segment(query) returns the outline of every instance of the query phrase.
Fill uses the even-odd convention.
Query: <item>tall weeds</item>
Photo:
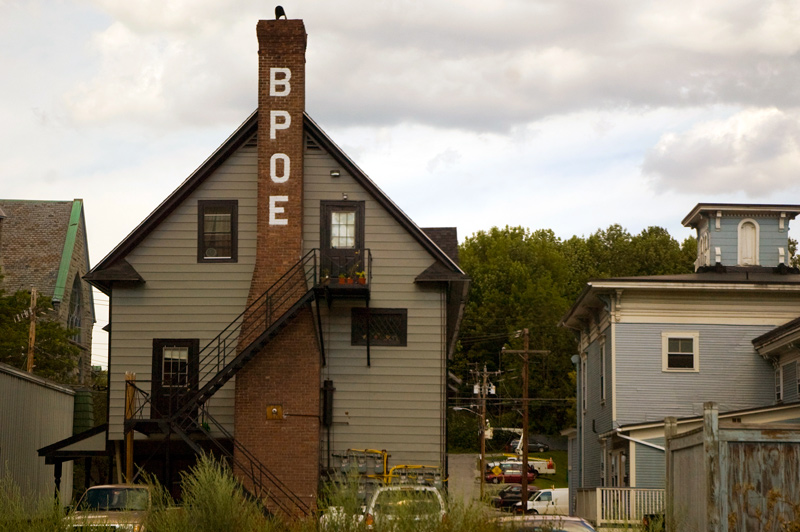
[[[63,513],[59,505],[55,499],[38,499],[25,496],[20,488],[13,480],[9,473],[0,479],[0,532],[52,532],[60,529]]]

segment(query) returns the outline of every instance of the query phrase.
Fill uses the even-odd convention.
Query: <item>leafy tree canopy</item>
[[[49,297],[38,295],[36,309],[37,321],[35,333],[34,356],[34,374],[67,384],[77,382],[76,368],[80,350],[70,339],[77,331],[64,327],[52,318],[52,303]],[[6,295],[0,290],[0,362],[25,370],[27,366],[30,320],[19,318],[30,308],[31,294],[26,291],[19,291],[11,295]]]
[[[522,349],[522,341],[514,332],[526,328],[530,330],[530,350],[547,350],[550,354],[531,356],[529,389],[531,430],[535,432],[556,433],[574,422],[575,375],[571,359],[577,349],[574,333],[558,326],[559,321],[575,301],[589,279],[632,276],[692,273],[696,251],[695,238],[687,238],[681,245],[662,227],[648,227],[635,236],[616,223],[585,237],[574,236],[563,241],[550,230],[531,231],[521,227],[494,228],[469,236],[459,248],[462,267],[472,280],[470,295],[462,324],[460,346],[450,369],[464,381],[460,395],[463,404],[473,400],[472,386],[476,381],[473,370],[503,371],[502,375],[492,379],[497,388],[497,398],[491,402],[490,417],[494,426],[520,427],[522,405],[514,399],[522,396],[521,364],[519,355],[500,354],[502,348]]]

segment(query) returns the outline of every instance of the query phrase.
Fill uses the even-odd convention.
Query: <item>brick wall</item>
[[[303,128],[306,32],[301,20],[259,21],[257,28],[259,47],[258,208],[256,261],[250,290],[249,303],[259,297],[284,273],[302,257]],[[319,407],[320,359],[313,318],[309,309],[305,309],[236,376],[235,437],[295,494],[311,507],[315,504],[319,475]],[[267,410],[273,406],[283,409],[284,417],[268,421]],[[241,336],[248,336],[251,331],[243,330]],[[282,497],[273,490],[270,497]]]

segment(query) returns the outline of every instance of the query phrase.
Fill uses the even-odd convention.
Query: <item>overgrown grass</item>
[[[0,532],[51,532],[60,528],[63,516],[63,512],[58,504],[52,499],[37,499],[25,496],[20,488],[9,474],[0,479]]]
[[[248,497],[227,465],[208,457],[201,457],[196,466],[182,476],[183,504],[176,506],[166,489],[152,479],[146,479],[152,489],[153,503],[146,520],[147,532],[227,532],[231,531],[262,532],[367,532],[367,525],[359,516],[363,515],[363,485],[356,476],[322,489],[319,506],[322,510],[338,508],[340,518],[320,521],[316,515],[290,520],[267,515],[261,503]],[[371,532],[508,532],[509,527],[498,519],[499,513],[479,502],[467,503],[451,500],[445,520],[419,521],[413,516],[399,514],[397,519],[375,525]],[[8,476],[0,480],[0,532],[49,532],[63,530],[63,510],[51,500],[30,500]],[[788,501],[777,492],[770,492],[757,519],[762,530],[800,531],[800,502]],[[660,530],[660,522],[647,530],[639,524],[632,524],[626,529],[635,531]],[[748,485],[740,491],[745,494],[753,490]]]

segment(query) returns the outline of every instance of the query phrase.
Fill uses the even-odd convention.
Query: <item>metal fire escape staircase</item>
[[[125,429],[149,433],[159,432],[176,434],[197,453],[204,451],[199,443],[201,439],[208,442],[251,482],[253,496],[262,498],[270,494],[269,501],[288,515],[309,514],[312,509],[268,469],[218,421],[209,413],[206,402],[232,378],[295,318],[305,306],[318,297],[327,298],[328,304],[337,297],[369,299],[369,288],[358,284],[339,288],[329,286],[330,277],[327,268],[323,268],[323,276],[319,279],[318,250],[312,250],[293,266],[230,324],[200,351],[196,369],[191,369],[187,380],[190,385],[181,397],[169,397],[167,412],[159,412],[150,390],[140,386],[148,381],[128,382],[128,387],[133,389],[126,395],[132,414],[125,422]],[[371,269],[371,256],[368,250],[363,250],[362,258],[357,263],[362,271]],[[330,259],[323,256],[319,262],[330,267]],[[222,434],[222,439],[214,438],[211,433]],[[232,441],[233,450],[225,442]],[[149,404],[150,416],[146,411]]]

